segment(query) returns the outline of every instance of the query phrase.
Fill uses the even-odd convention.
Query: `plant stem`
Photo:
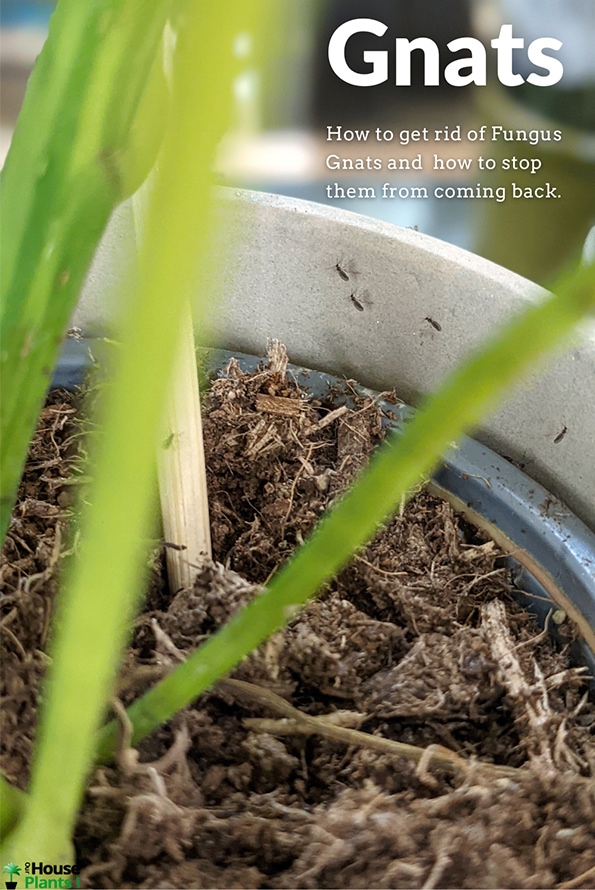
[[[0,796],[1,800],[0,813],[0,837],[6,837],[19,820],[25,808],[27,802],[27,798],[26,794],[15,787],[7,781],[3,774],[0,773]]]
[[[158,447],[158,470],[162,523],[165,540],[168,545],[166,550],[169,588],[172,594],[193,584],[197,569],[206,557],[211,557],[211,548],[206,474],[196,358],[190,306],[187,302],[183,312],[182,327],[174,377],[168,393],[163,437]]]
[[[375,735],[330,722],[327,716],[313,716],[294,707],[281,697],[270,690],[245,681],[224,678],[217,683],[216,689],[243,701],[251,708],[256,704],[281,716],[282,720],[274,720],[258,718],[244,718],[245,727],[275,735],[315,734],[349,745],[358,745],[385,754],[403,758],[416,763],[424,762],[429,766],[439,767],[451,773],[465,773],[470,769],[471,763],[455,752],[440,745],[434,745],[424,748]],[[477,761],[474,766],[496,776],[514,778],[520,775],[520,769]]]
[[[172,597],[182,588],[192,587],[197,570],[205,558],[211,558],[211,547],[207,484],[198,375],[191,304],[188,299],[182,311],[179,340],[172,379],[169,389],[160,439],[157,444],[157,464],[162,526],[166,549],[168,583]],[[137,250],[142,252],[142,245],[146,232],[146,222],[152,183],[150,179],[132,198],[132,203]],[[167,51],[171,54],[173,49],[171,40],[165,40]]]

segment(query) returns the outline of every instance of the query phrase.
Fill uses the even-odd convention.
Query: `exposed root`
[[[493,657],[498,667],[498,678],[508,692],[519,723],[523,732],[523,737],[529,756],[538,762],[540,768],[553,777],[556,771],[556,760],[550,742],[551,728],[556,719],[549,705],[547,690],[542,672],[536,662],[532,659],[533,683],[527,680],[515,650],[515,645],[508,629],[506,612],[502,603],[496,599],[482,605],[482,624],[485,636],[490,645]],[[563,746],[563,741],[559,745],[558,756],[560,756]],[[524,729],[528,727],[528,734]]]

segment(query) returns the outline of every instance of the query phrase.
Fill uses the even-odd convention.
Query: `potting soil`
[[[503,553],[444,503],[422,490],[312,603],[236,668],[232,675],[140,744],[137,759],[127,750],[92,775],[76,829],[75,843],[83,888],[585,888],[595,886],[595,713],[582,670],[570,665],[565,645],[554,644],[513,598]],[[307,375],[296,380],[286,373],[282,349],[250,376],[234,361],[213,384],[206,406],[205,433],[214,560],[199,571],[193,588],[170,595],[165,578],[163,545],[155,550],[148,595],[123,663],[115,695],[126,707],[208,637],[253,596],[310,531],[318,518],[354,477],[383,436],[382,414],[374,398],[360,396],[346,383],[352,406],[339,407],[333,392],[320,401],[309,397]],[[76,413],[81,396],[55,390],[45,406],[31,450],[1,562],[3,676],[1,765],[9,780],[22,789],[27,785],[54,601],[61,568],[76,550],[76,534],[66,528],[83,476],[79,447],[84,440]],[[570,642],[575,632],[567,618],[561,627]]]

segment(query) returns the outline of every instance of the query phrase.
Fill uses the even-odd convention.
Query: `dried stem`
[[[334,740],[375,750],[379,753],[403,757],[418,764],[426,756],[431,765],[453,773],[465,773],[472,767],[481,767],[501,778],[517,778],[520,774],[520,770],[510,767],[476,761],[472,763],[450,750],[440,745],[432,745],[427,749],[369,734],[344,726],[334,725],[323,717],[317,717],[304,713],[270,690],[236,679],[218,680],[216,687],[218,691],[240,699],[252,706],[256,703],[280,715],[282,719],[275,720],[247,718],[243,723],[251,729],[276,735],[297,734],[315,734]]]
[[[182,588],[193,586],[197,569],[206,557],[211,558],[211,547],[205,463],[198,379],[191,307],[188,301],[182,315],[177,358],[169,396],[165,409],[161,439],[158,444],[157,464],[163,533],[167,545],[166,554],[169,585],[172,595]],[[137,244],[142,241],[149,197],[153,182],[151,178],[131,199]]]
[[[527,680],[515,650],[515,644],[509,632],[505,607],[500,601],[494,600],[481,607],[482,625],[494,659],[498,665],[500,678],[508,693],[515,709],[518,723],[523,723],[528,726],[532,740],[529,744],[538,750],[528,752],[538,759],[543,769],[549,774],[554,774],[556,769],[549,739],[548,729],[552,721],[552,714],[549,704],[545,683],[537,664],[533,662],[534,679],[532,683]]]
[[[206,476],[198,380],[191,313],[189,305],[184,314],[176,368],[164,418],[163,437],[158,448],[158,473],[163,529],[166,542],[175,546],[167,546],[167,564],[170,590],[174,593],[181,588],[192,586],[197,568],[206,557],[210,558],[211,549]]]

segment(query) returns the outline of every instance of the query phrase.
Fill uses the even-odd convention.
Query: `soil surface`
[[[321,595],[220,684],[139,745],[138,759],[124,745],[116,762],[94,771],[74,838],[84,888],[585,888],[595,886],[595,707],[589,699],[583,670],[570,666],[565,648],[553,643],[513,599],[503,554],[445,504],[422,490]],[[145,609],[138,618],[119,681],[117,697],[125,707],[252,598],[362,466],[383,436],[382,414],[375,401],[352,393],[352,407],[337,407],[334,394],[316,401],[286,372],[283,352],[275,351],[268,366],[249,376],[234,361],[211,388],[205,423],[214,563],[202,568],[192,589],[170,594],[165,580],[163,547],[156,554]],[[76,551],[76,537],[66,531],[81,476],[79,396],[55,390],[43,410],[0,564],[2,598],[2,767],[13,784],[26,788],[53,604],[61,567]]]

